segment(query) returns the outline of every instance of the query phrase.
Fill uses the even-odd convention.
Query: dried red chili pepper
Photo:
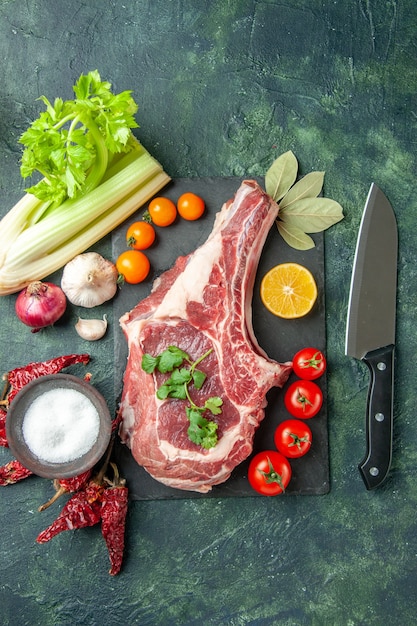
[[[28,477],[32,475],[32,472],[26,468],[17,460],[12,460],[5,465],[0,468],[0,486],[4,486],[15,483]]]
[[[72,530],[95,525],[101,520],[101,503],[103,492],[103,486],[91,481],[86,488],[79,491],[75,492],[64,506],[56,520],[37,536],[36,542],[41,543],[45,543],[61,532],[68,530]]]
[[[102,519],[102,534],[106,543],[109,555],[111,566],[108,574],[117,575],[120,571],[122,564],[124,552],[125,534],[125,526],[128,507],[128,489],[125,485],[125,481],[120,479],[116,470],[114,483],[104,491],[102,501],[102,509],[101,513]]]
[[[57,483],[60,489],[63,489],[68,492],[75,492],[81,489],[86,487],[91,477],[92,473],[92,469],[90,469],[76,476],[68,478],[61,479],[57,479]]]
[[[55,479],[54,482],[55,494],[45,503],[38,507],[38,511],[42,511],[46,509],[59,499],[64,493],[73,493],[83,488],[85,488],[92,475],[92,468],[83,473],[73,477],[62,479]]]
[[[0,402],[0,445],[4,447],[8,447],[6,432],[6,424],[7,410],[2,406],[7,406],[8,402],[6,398],[9,386],[8,380],[6,375],[2,377],[5,382],[1,395]]]
[[[8,447],[8,445],[6,433],[6,420],[7,412],[2,408],[0,408],[0,446],[7,447]]]
[[[9,383],[11,388],[7,397],[9,404],[18,392],[21,389],[28,383],[35,379],[45,375],[54,374],[71,365],[79,363],[87,364],[91,358],[88,354],[71,354],[53,358],[42,362],[33,362],[28,364],[23,367],[13,369],[6,374]]]

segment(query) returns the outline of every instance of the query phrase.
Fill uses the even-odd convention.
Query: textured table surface
[[[346,219],[326,233],[325,243],[330,489],[328,495],[275,498],[237,498],[134,502],[128,511],[125,566],[118,578],[108,576],[108,558],[98,527],[61,535],[46,545],[36,545],[35,537],[56,515],[56,509],[38,513],[37,507],[51,496],[51,482],[36,477],[0,490],[1,551],[0,597],[2,624],[56,626],[110,624],[171,625],[370,625],[414,623],[416,614],[417,548],[416,508],[417,436],[415,409],[415,372],[416,182],[416,49],[417,10],[415,0],[377,0],[199,1],[36,0],[24,3],[13,0],[0,1],[1,88],[0,93],[0,214],[4,214],[24,192],[20,177],[18,137],[39,112],[39,95],[71,97],[71,86],[80,74],[96,68],[117,90],[132,89],[139,106],[137,136],[173,177],[206,176],[262,176],[275,157],[290,149],[298,156],[301,174],[314,170],[325,170],[325,195],[342,203]],[[356,468],[364,453],[368,371],[360,364],[344,356],[344,334],[349,282],[357,231],[364,202],[372,180],[385,191],[397,215],[400,242],[399,259],[394,454],[390,478],[379,490],[367,492]],[[61,324],[38,336],[24,331],[14,315],[14,295],[0,299],[1,372],[34,360],[85,350],[85,344]],[[114,410],[113,335],[110,331],[104,340],[88,346],[95,383]],[[96,249],[111,255],[111,239],[106,237]],[[10,460],[10,451],[0,448],[0,464]],[[110,329],[116,323],[109,305]]]

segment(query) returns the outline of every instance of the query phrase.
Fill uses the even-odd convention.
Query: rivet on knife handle
[[[394,344],[368,352],[363,359],[371,373],[371,377],[367,409],[367,452],[365,458],[359,465],[359,469],[367,489],[371,490],[380,485],[384,482],[390,470],[392,455],[393,421],[393,386],[394,364]]]

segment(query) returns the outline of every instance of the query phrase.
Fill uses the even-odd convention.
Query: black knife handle
[[[390,345],[367,353],[363,359],[370,371],[371,378],[368,397],[366,429],[367,437],[367,452],[365,458],[359,465],[359,469],[367,489],[370,490],[382,484],[387,476],[390,468],[392,456],[393,424],[393,389],[394,367],[394,345]]]

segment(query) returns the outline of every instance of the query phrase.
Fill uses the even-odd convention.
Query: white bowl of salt
[[[27,384],[14,398],[8,411],[6,421],[6,435],[11,452],[24,466],[35,474],[47,478],[68,478],[82,473],[93,467],[103,456],[109,444],[111,435],[111,417],[105,399],[90,383],[69,374],[54,374],[41,377]]]

